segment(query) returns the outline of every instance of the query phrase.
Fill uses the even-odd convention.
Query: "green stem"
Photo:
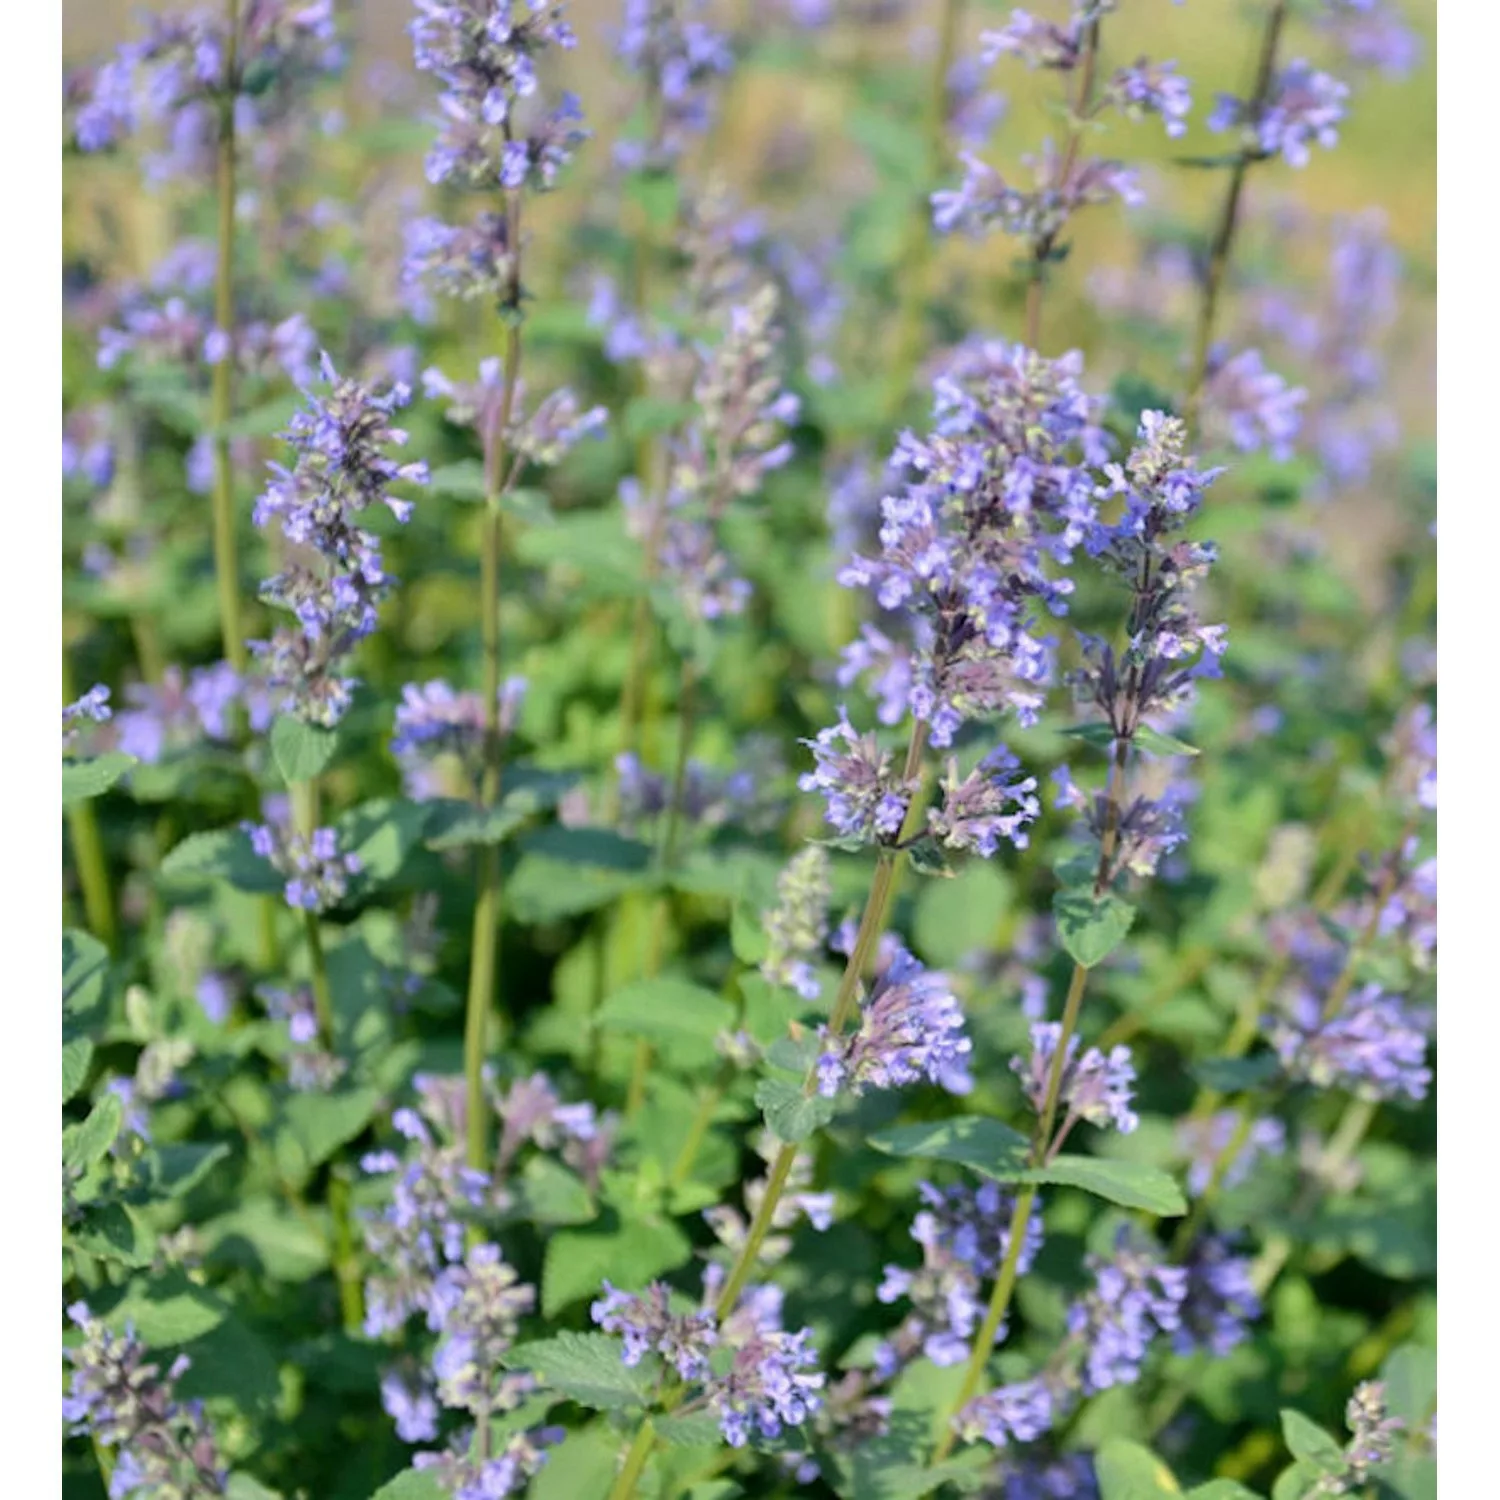
[[[1256,157],[1243,150],[1233,166],[1210,250],[1194,341],[1191,370],[1182,413],[1190,431],[1196,429],[1204,387],[1217,313],[1227,274],[1249,167]],[[1257,121],[1273,82],[1278,47],[1286,12],[1286,0],[1274,0],[1266,21],[1250,104],[1250,118]]]
[[[234,249],[236,178],[235,106],[239,90],[238,59],[239,0],[226,0],[226,59],[220,110],[217,158],[217,251],[215,285],[215,325],[231,345],[212,369],[211,405],[214,463],[212,502],[214,554],[223,655],[235,672],[243,672],[247,662],[241,614],[229,425],[234,413],[233,385],[235,352]]]
[[[333,1221],[332,1262],[339,1288],[341,1314],[345,1332],[353,1338],[361,1333],[364,1320],[364,1300],[358,1253],[354,1238],[350,1185],[344,1171],[335,1167],[329,1178],[328,1199]]]
[[[608,1500],[630,1500],[654,1448],[656,1439],[655,1428],[652,1420],[649,1416],[644,1419],[626,1455],[624,1463],[608,1494]]]
[[[86,800],[74,804],[65,814],[89,929],[112,954],[118,952],[119,934],[107,862],[102,838],[92,802]],[[77,699],[68,655],[64,651],[61,666],[63,701],[69,704]]]
[[[932,288],[935,240],[931,224],[931,207],[926,189],[940,178],[945,157],[949,75],[952,70],[964,8],[963,0],[943,0],[938,47],[928,85],[925,126],[926,152],[925,188],[915,208],[894,281],[902,298],[891,366],[892,374],[888,404],[893,417],[904,401],[921,355],[923,326]]]
[[[667,1187],[669,1191],[682,1186],[689,1180],[699,1152],[712,1122],[723,1092],[722,1085],[715,1083],[702,1091],[682,1146],[668,1174]]]
[[[511,278],[505,301],[507,318],[501,399],[492,429],[483,435],[487,496],[482,545],[480,600],[485,759],[480,791],[481,804],[491,807],[501,794],[503,747],[499,721],[501,682],[500,579],[503,544],[503,497],[515,475],[506,473],[506,437],[512,418],[521,363],[520,196],[512,191],[505,199],[513,254]],[[497,1002],[499,933],[502,917],[502,868],[499,845],[487,842],[477,855],[475,903],[465,1020],[466,1158],[469,1166],[482,1171],[488,1167],[488,1127],[483,1088],[483,1067],[493,1025],[498,1034],[502,1019]]]

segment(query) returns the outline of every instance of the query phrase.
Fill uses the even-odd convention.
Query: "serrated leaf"
[[[1318,1465],[1297,1461],[1280,1473],[1274,1483],[1271,1494],[1272,1500],[1304,1500],[1325,1475]]]
[[[574,1225],[588,1222],[597,1216],[597,1209],[586,1185],[578,1175],[551,1157],[538,1155],[530,1158],[513,1184],[522,1216],[534,1224],[545,1226]]]
[[[1188,1500],[1260,1500],[1256,1493],[1237,1481],[1226,1479],[1216,1479],[1187,1492]]]
[[[1099,748],[1110,747],[1115,743],[1115,734],[1109,723],[1089,722],[1065,727],[1060,732],[1065,735]]]
[[[1409,1430],[1424,1425],[1430,1417],[1436,1401],[1437,1387],[1436,1353],[1433,1349],[1415,1344],[1405,1344],[1394,1350],[1384,1363],[1380,1377],[1386,1389],[1387,1403],[1390,1414],[1404,1422]]]
[[[912,869],[920,875],[939,878],[953,878],[956,873],[942,845],[934,838],[924,835],[908,846],[906,852]]]
[[[64,1243],[97,1258],[131,1267],[140,1267],[151,1263],[156,1237],[148,1232],[131,1209],[119,1202],[85,1208],[82,1219],[64,1231]]]
[[[280,715],[273,722],[270,732],[270,744],[279,771],[288,784],[311,781],[321,774],[337,753],[339,738],[337,731],[309,724],[290,715]]]
[[[1109,892],[1096,898],[1089,887],[1073,887],[1057,891],[1053,901],[1059,939],[1066,952],[1083,968],[1092,968],[1104,960],[1125,938],[1133,922],[1136,909]]]
[[[124,752],[112,751],[91,759],[63,763],[61,772],[62,786],[62,807],[66,809],[78,803],[101,795],[115,785],[126,772],[137,763],[137,758]]]
[[[1000,1181],[1020,1181],[1028,1169],[1029,1143],[1026,1138],[997,1120],[976,1116],[960,1116],[945,1120],[892,1127],[873,1133],[866,1143],[888,1155],[946,1160],[968,1166]]]
[[[718,1420],[711,1411],[700,1411],[683,1416],[668,1415],[657,1417],[654,1424],[658,1437],[669,1446],[700,1447],[717,1447],[723,1442]]]
[[[1102,1500],[1168,1500],[1183,1493],[1169,1469],[1150,1449],[1123,1439],[1110,1439],[1102,1444],[1095,1455],[1096,1475]]]
[[[331,1094],[297,1093],[287,1099],[283,1107],[281,1125],[275,1136],[275,1147],[278,1159],[291,1176],[303,1177],[332,1156],[366,1128],[378,1107],[380,1096],[374,1088],[362,1087]]]
[[[65,1104],[79,1093],[86,1081],[93,1055],[93,1044],[88,1037],[76,1036],[64,1044],[62,1050],[62,1099]]]
[[[769,949],[768,939],[761,925],[759,914],[748,907],[742,902],[737,901],[732,908],[730,929],[731,947],[735,957],[739,962],[748,966],[755,966],[763,961]]]
[[[658,1362],[648,1359],[633,1367],[622,1364],[623,1343],[620,1339],[602,1334],[565,1332],[549,1339],[511,1348],[501,1359],[508,1369],[529,1372],[545,1385],[581,1404],[598,1410],[620,1410],[645,1405],[658,1377]]]
[[[806,1095],[801,1083],[779,1078],[761,1078],[756,1086],[754,1099],[764,1112],[767,1125],[780,1141],[790,1144],[801,1142],[832,1119],[835,1107],[834,1101],[820,1094]]]
[[[284,880],[272,865],[254,852],[246,835],[240,829],[220,829],[190,835],[175,846],[162,861],[159,874],[166,879],[220,879],[237,889],[252,894],[271,894],[283,891]]]
[[[66,1169],[80,1175],[103,1159],[119,1135],[124,1123],[124,1109],[119,1096],[109,1091],[95,1103],[84,1122],[65,1128],[62,1139],[62,1162]]]
[[[431,471],[426,489],[429,494],[435,497],[456,499],[468,502],[483,502],[486,497],[486,486],[483,465],[478,459],[463,459],[452,464],[440,466]]]
[[[446,1500],[447,1493],[430,1470],[407,1469],[382,1486],[371,1496],[371,1500]]]
[[[70,1035],[70,1029],[97,1024],[109,967],[109,954],[103,944],[86,932],[68,929],[62,935],[62,1001],[64,1016],[64,1036]]]
[[[1076,1187],[1124,1207],[1141,1210],[1165,1217],[1181,1216],[1187,1212],[1187,1204],[1177,1183],[1168,1173],[1144,1163],[1064,1154],[1048,1165],[1027,1173],[1024,1181]]]
[[[1272,1052],[1267,1051],[1248,1057],[1219,1057],[1204,1059],[1191,1065],[1190,1072],[1206,1087],[1227,1095],[1256,1087],[1276,1076],[1281,1066],[1278,1057]]]
[[[1142,724],[1137,729],[1132,740],[1137,747],[1159,755],[1196,757],[1201,753],[1198,748],[1181,739],[1158,730],[1148,725]]]
[[[148,1348],[171,1348],[192,1342],[220,1326],[229,1315],[230,1309],[221,1299],[178,1278],[171,1286],[164,1287],[136,1284],[110,1312],[105,1321],[118,1332],[129,1323]]]
[[[491,807],[484,807],[460,801],[445,800],[435,805],[426,826],[424,841],[428,847],[437,850],[502,843],[534,815],[535,808],[504,803]]]
[[[579,1299],[599,1296],[605,1278],[624,1291],[638,1291],[650,1280],[685,1263],[692,1254],[691,1243],[676,1225],[668,1221],[626,1223],[614,1230],[594,1232],[564,1231],[550,1235],[546,1245],[541,1293],[542,1312],[547,1318]]]
[[[1348,1467],[1341,1445],[1322,1427],[1299,1412],[1284,1408],[1280,1413],[1283,1438],[1294,1459],[1315,1468],[1321,1473],[1332,1476],[1344,1474]]]
[[[353,883],[355,890],[361,893],[395,878],[410,853],[422,836],[429,814],[427,805],[402,798],[378,798],[358,805],[341,816],[336,824],[341,851],[358,855],[361,868]]]
[[[206,1177],[213,1168],[230,1155],[228,1144],[219,1142],[210,1144],[176,1144],[157,1147],[151,1154],[151,1190],[155,1195],[173,1198],[185,1196]]]
[[[1170,1175],[1147,1164],[1076,1155],[1062,1155],[1046,1166],[1030,1167],[1027,1139],[1000,1122],[984,1117],[962,1116],[943,1121],[891,1127],[869,1136],[867,1144],[890,1155],[945,1160],[960,1163],[1002,1183],[1073,1186],[1122,1206],[1168,1216],[1179,1216],[1188,1210],[1180,1190]]]
[[[711,1063],[717,1058],[716,1037],[734,1023],[734,1006],[713,991],[679,978],[663,977],[635,982],[607,997],[595,1015],[597,1029],[642,1038],[660,1046],[664,1064],[679,1070],[693,1070]]]

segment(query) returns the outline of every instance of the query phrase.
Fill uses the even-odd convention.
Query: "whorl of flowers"
[[[1132,1384],[1138,1377],[1147,1353],[1158,1334],[1175,1334],[1180,1327],[1189,1278],[1187,1269],[1168,1266],[1126,1226],[1122,1226],[1111,1257],[1090,1256],[1088,1263],[1095,1279],[1094,1288],[1068,1310],[1067,1331],[1079,1340],[1085,1356],[1081,1376],[1083,1393],[1091,1395],[1119,1384]]]
[[[1181,1326],[1174,1332],[1173,1346],[1176,1353],[1187,1354],[1202,1348],[1221,1358],[1249,1337],[1249,1325],[1259,1317],[1263,1309],[1252,1278],[1252,1261],[1247,1257],[1235,1254],[1222,1236],[1206,1235],[1197,1239],[1185,1264],[1187,1275],[1186,1291],[1181,1306]]]
[[[412,504],[389,493],[393,483],[425,484],[428,470],[424,462],[401,464],[385,455],[385,448],[404,445],[408,434],[390,424],[390,414],[409,399],[409,390],[399,384],[383,395],[338,373],[325,353],[321,361],[325,392],[306,391],[306,409],[296,414],[283,435],[296,455],[292,469],[271,464],[272,479],[252,512],[258,527],[277,522],[283,535],[309,559],[294,561],[262,586],[263,598],[292,612],[297,624],[279,627],[269,641],[252,643],[252,649],[265,660],[270,683],[284,692],[286,708],[308,721],[327,726],[335,725],[347,711],[356,680],[340,675],[344,657],[376,627],[376,605],[393,582],[384,572],[379,541],[357,523],[361,513],[373,504],[385,504],[399,522],[409,519]]]
[[[242,825],[255,854],[271,863],[285,879],[284,897],[290,907],[318,914],[338,905],[347,893],[349,878],[360,873],[364,866],[356,853],[340,850],[337,830],[328,827],[318,828],[306,834],[287,831],[273,824],[258,824],[247,822]]]
[[[73,137],[82,152],[107,150],[149,126],[165,141],[166,153],[147,158],[148,176],[157,180],[188,175],[202,177],[211,174],[226,89],[231,94],[236,134],[250,137],[285,114],[317,78],[338,71],[345,55],[336,35],[333,0],[260,0],[242,9],[234,79],[227,78],[228,37],[223,6],[145,16],[142,35],[122,45],[111,59],[69,81]]]
[[[1064,1130],[1076,1119],[1100,1127],[1112,1124],[1123,1134],[1133,1131],[1140,1122],[1131,1107],[1136,1076],[1128,1046],[1116,1045],[1107,1055],[1093,1046],[1080,1054],[1080,1042],[1076,1034],[1069,1038],[1058,1097],[1066,1107]],[[1027,1100],[1039,1116],[1043,1113],[1049,1082],[1062,1028],[1058,1022],[1036,1022],[1030,1028],[1032,1051],[1027,1059],[1012,1058],[1010,1068],[1020,1077]]]
[[[905,1298],[914,1309],[893,1334],[875,1350],[875,1369],[886,1378],[920,1354],[940,1365],[958,1364],[968,1357],[970,1344],[983,1319],[988,1284],[1005,1258],[1010,1244],[1009,1227],[1014,1200],[995,1183],[986,1181],[975,1187],[966,1184],[944,1189],[922,1182],[917,1187],[924,1206],[914,1217],[910,1235],[923,1249],[923,1264],[914,1269],[887,1264],[876,1298],[886,1305]],[[1018,1273],[1024,1275],[1041,1249],[1043,1234],[1040,1214],[1030,1215],[1018,1259]],[[996,1343],[1005,1339],[1005,1324],[996,1333]]]
[[[674,1296],[664,1283],[653,1283],[641,1294],[626,1294],[604,1282],[605,1296],[591,1305],[591,1317],[605,1330],[623,1335],[623,1363],[636,1366],[651,1352],[659,1355],[670,1364],[680,1379],[699,1389],[678,1409],[679,1413],[706,1406],[716,1416],[725,1442],[742,1448],[753,1435],[767,1440],[779,1437],[787,1428],[802,1427],[819,1408],[824,1380],[808,1328],[790,1334],[781,1325],[781,1293],[769,1286],[747,1288],[732,1312],[720,1322],[710,1308],[717,1280],[705,1276],[705,1307],[673,1311]]]
[[[69,1306],[67,1315],[83,1336],[77,1345],[63,1352],[72,1369],[67,1394],[63,1397],[62,1414],[71,1431],[88,1436],[114,1459],[109,1494],[121,1498],[140,1495],[179,1497],[225,1494],[227,1475],[200,1403],[178,1401],[173,1386],[190,1365],[188,1356],[180,1354],[166,1371],[147,1361],[145,1346],[130,1327],[122,1335],[110,1331],[81,1300]]]
[[[1301,988],[1284,1002],[1284,1011],[1265,1022],[1268,1036],[1290,1077],[1322,1088],[1339,1087],[1369,1101],[1388,1101],[1403,1096],[1415,1102],[1425,1098],[1433,1076],[1425,1061],[1432,1017],[1372,982],[1353,988],[1334,1017],[1324,1018],[1322,997],[1312,988]]]
[[[436,761],[449,756],[457,763],[458,781],[453,794],[472,797],[482,774],[485,751],[485,716],[482,696],[474,691],[458,691],[443,679],[405,684],[395,714],[391,750],[402,766],[410,793],[419,798],[439,794],[446,788]],[[527,687],[527,679],[514,675],[502,682],[497,694],[497,729],[502,738],[513,734]]]
[[[879,556],[856,555],[838,576],[844,585],[867,590],[886,617],[846,651],[842,679],[873,678],[883,721],[894,724],[909,713],[928,725],[932,744],[948,747],[965,722],[1013,711],[1022,724],[1034,723],[1052,673],[1051,642],[1037,633],[1038,611],[1063,612],[1072,582],[1054,574],[1095,525],[1096,466],[1108,455],[1095,401],[1078,386],[1082,360],[1075,354],[1051,361],[1026,348],[997,341],[965,346],[952,355],[936,380],[933,429],[925,438],[904,432],[892,461],[905,483],[882,501]],[[815,785],[830,798],[829,820],[852,836],[894,838],[901,791],[845,721],[818,737],[820,766]],[[834,735],[846,740],[848,755],[837,755]]]
[[[856,1095],[868,1088],[887,1089],[927,1080],[955,1093],[966,1093],[972,1086],[966,1063],[972,1045],[964,1031],[964,1015],[947,975],[926,968],[895,940],[884,946],[871,992],[860,1008],[858,1027],[851,1033],[831,1039],[824,1030],[825,1049],[817,1061],[818,1092],[831,1098],[848,1089]]]
[[[1263,157],[1281,155],[1290,166],[1301,168],[1309,163],[1313,144],[1328,149],[1337,144],[1337,128],[1344,115],[1348,87],[1300,58],[1285,64],[1273,79],[1265,102],[1257,109],[1250,102],[1222,93],[1207,123],[1212,131],[1240,130],[1250,147]]]
[[[615,160],[626,169],[669,170],[694,139],[708,129],[712,116],[715,80],[731,72],[735,61],[729,38],[711,24],[708,0],[624,0],[622,23],[613,36],[615,53],[627,70],[641,78],[649,127],[646,137],[622,139],[615,147]]]

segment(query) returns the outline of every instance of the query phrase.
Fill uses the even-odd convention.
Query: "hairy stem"
[[[906,396],[922,352],[923,325],[931,293],[935,243],[927,190],[940,177],[945,157],[949,75],[953,68],[964,11],[964,0],[943,0],[938,47],[928,85],[924,128],[927,158],[922,191],[901,255],[895,282],[901,296],[895,345],[890,364],[892,374],[888,402],[892,414],[899,410]]]
[[[239,90],[238,34],[239,30],[239,0],[226,0],[226,60],[220,108],[217,156],[217,245],[214,312],[216,329],[229,340],[227,348],[212,369],[211,418],[214,465],[212,500],[214,553],[223,657],[236,672],[243,672],[247,661],[241,612],[229,429],[234,410],[235,311],[234,306],[234,246],[236,175],[235,106]]]
[[[1194,338],[1191,368],[1182,412],[1190,431],[1196,431],[1218,310],[1230,262],[1249,167],[1256,158],[1250,151],[1242,151],[1232,169],[1209,252]],[[1250,119],[1257,120],[1267,98],[1273,81],[1280,37],[1286,13],[1286,0],[1273,0],[1265,25],[1250,104]]]
[[[483,664],[484,762],[479,798],[485,807],[493,806],[501,793],[503,745],[499,719],[502,676],[500,613],[500,577],[503,548],[503,498],[515,476],[514,464],[507,473],[506,435],[511,425],[521,364],[520,193],[511,191],[505,201],[512,270],[504,302],[506,325],[501,398],[491,429],[482,435],[485,460],[486,502],[481,554],[480,622]],[[492,1024],[499,1024],[496,988],[502,903],[502,868],[499,845],[486,841],[476,858],[476,893],[465,1017],[464,1056],[466,1111],[466,1159],[470,1167],[482,1171],[488,1167],[488,1132],[483,1090],[483,1066]]]

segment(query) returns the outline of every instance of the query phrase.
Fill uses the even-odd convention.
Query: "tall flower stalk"
[[[549,113],[534,107],[536,61],[550,49],[577,45],[559,2],[533,5],[522,14],[500,0],[417,0],[417,19],[411,24],[416,64],[442,82],[442,127],[427,160],[428,181],[500,202],[463,227],[428,218],[409,227],[405,276],[410,284],[428,283],[447,296],[495,305],[504,325],[504,354],[498,371],[481,372],[486,398],[472,407],[484,454],[485,511],[482,523],[480,609],[484,743],[480,803],[493,807],[501,795],[503,755],[500,715],[503,680],[500,615],[505,500],[528,457],[555,463],[565,443],[548,457],[540,452],[538,424],[557,423],[558,409],[539,408],[529,428],[520,423],[523,297],[523,195],[548,189],[583,137],[577,100],[566,94]],[[486,1112],[483,1107],[483,1069],[500,1013],[497,1001],[499,935],[503,914],[502,868],[498,843],[486,842],[477,856],[476,891],[465,1021],[468,1161],[477,1170],[487,1167]]]
[[[213,434],[213,539],[223,657],[236,672],[244,672],[247,659],[241,611],[230,426],[234,413],[234,356],[228,351],[213,364],[210,408]],[[237,182],[235,114],[239,91],[239,0],[225,0],[224,74],[218,112],[219,137],[216,156],[216,189],[217,199],[214,313],[216,331],[233,351],[236,327],[234,287],[235,266],[234,249]]]
[[[1109,755],[1104,790],[1092,796],[1079,792],[1065,774],[1060,783],[1064,801],[1081,809],[1087,836],[1098,846],[1087,887],[1062,896],[1057,913],[1065,938],[1070,915],[1061,902],[1081,903],[1089,917],[1123,912],[1127,927],[1129,910],[1112,891],[1127,871],[1147,874],[1182,835],[1170,802],[1131,792],[1128,784],[1138,737],[1154,718],[1179,711],[1191,698],[1198,675],[1216,675],[1224,628],[1200,623],[1188,597],[1213,560],[1213,549],[1177,536],[1201,504],[1202,493],[1220,471],[1199,471],[1186,452],[1186,431],[1181,420],[1150,412],[1144,414],[1138,442],[1125,465],[1108,465],[1103,495],[1121,497],[1119,520],[1090,526],[1087,550],[1131,589],[1131,604],[1121,649],[1090,637],[1083,640],[1085,665],[1074,677],[1081,697],[1107,726]],[[990,1355],[1011,1303],[1038,1192],[1028,1183],[1017,1193],[1008,1228],[1008,1248],[933,1455],[934,1464],[947,1458],[960,1434],[959,1418],[980,1393]],[[1030,1146],[1030,1165],[1038,1168],[1053,1159],[1072,1121],[1054,1134],[1069,1063],[1073,1055],[1093,957],[1076,956],[1039,1098],[1033,1098],[1037,1119]]]

